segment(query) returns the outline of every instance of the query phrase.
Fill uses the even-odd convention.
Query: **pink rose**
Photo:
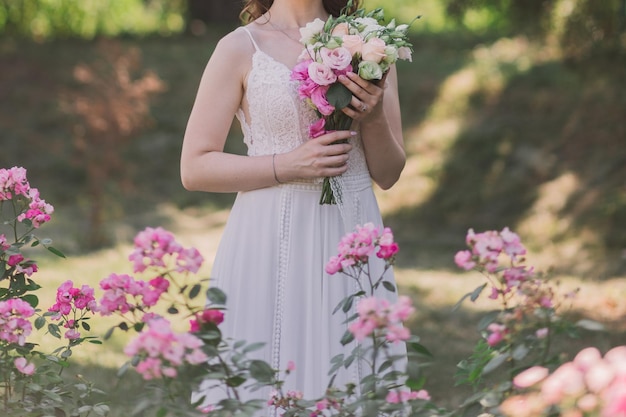
[[[208,309],[204,311],[203,312],[201,316],[202,317],[202,321],[207,322],[213,323],[216,325],[218,325],[222,323],[224,319],[224,315],[222,311],[220,310],[212,309]]]
[[[539,366],[534,366],[529,368],[515,376],[513,383],[516,387],[521,388],[527,388],[532,386],[543,380],[548,376],[549,372],[547,368]]]
[[[326,265],[325,270],[329,275],[333,275],[342,270],[342,262],[341,264],[342,259],[341,258],[337,256],[332,256]]]
[[[291,76],[291,80],[295,80],[302,81],[309,79],[308,67],[313,61],[310,59],[308,59],[303,61],[296,64],[292,71]]]
[[[454,260],[457,265],[461,268],[466,270],[470,270],[476,266],[476,262],[473,261],[473,256],[471,252],[467,250],[459,251],[455,256]]]
[[[313,91],[321,87],[309,78],[307,79],[302,81],[299,85],[297,90],[300,98],[303,99],[311,98]]]
[[[352,56],[349,50],[344,47],[339,47],[334,49],[324,48],[320,48],[320,55],[324,64],[334,70],[345,71],[350,65],[352,60]]]
[[[328,102],[326,96],[328,90],[328,86],[320,86],[313,90],[310,98],[312,102],[321,114],[325,116],[331,115],[336,108],[329,103]]]
[[[325,129],[325,125],[326,121],[323,117],[317,120],[317,121],[310,125],[309,130],[309,136],[312,138],[316,138],[326,133]]]
[[[370,61],[374,62],[379,63],[386,57],[385,50],[386,45],[384,41],[378,38],[370,38],[362,47],[362,59],[365,61]]]
[[[310,78],[317,84],[321,86],[324,86],[332,84],[337,81],[337,76],[330,67],[324,64],[316,62],[312,62],[308,67],[308,73]]]
[[[348,50],[352,56],[362,53],[363,43],[363,39],[358,35],[345,35],[342,39],[342,46]]]
[[[17,370],[21,373],[25,375],[31,375],[34,373],[35,369],[35,365],[32,363],[27,362],[26,358],[22,357],[19,357],[14,360],[14,364]]]

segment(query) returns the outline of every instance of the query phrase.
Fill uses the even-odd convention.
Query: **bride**
[[[347,0],[247,0],[242,13],[245,25],[224,36],[217,45],[204,71],[184,137],[181,159],[181,176],[184,187],[192,191],[238,193],[223,233],[211,273],[212,283],[228,294],[227,312],[221,328],[225,337],[251,342],[264,342],[266,347],[256,355],[276,369],[284,369],[289,361],[297,367],[289,376],[285,388],[303,392],[306,399],[323,395],[329,380],[330,359],[339,353],[351,351],[354,346],[341,346],[340,340],[346,329],[345,315],[331,313],[338,302],[356,290],[352,281],[338,276],[329,276],[324,269],[325,264],[336,252],[338,241],[358,224],[373,223],[382,228],[382,220],[371,183],[388,190],[397,181],[405,163],[396,71],[392,66],[384,83],[374,84],[350,73],[339,80],[353,93],[350,105],[343,111],[354,120],[351,130],[331,132],[311,140],[308,127],[317,117],[313,109],[298,97],[296,82],[290,80],[290,73],[303,49],[298,29],[317,18],[325,20],[331,15],[337,16],[347,4]],[[323,177],[342,176],[343,202],[338,205],[319,205]],[[225,142],[234,116],[240,121],[248,155],[237,155],[224,152]],[[357,363],[339,375],[334,383],[339,386],[359,380],[364,369]],[[206,386],[208,402],[224,396]],[[264,393],[255,392],[251,397],[263,399]],[[372,260],[380,273],[383,266]],[[394,281],[390,269],[387,280]],[[334,143],[347,138],[349,143]]]

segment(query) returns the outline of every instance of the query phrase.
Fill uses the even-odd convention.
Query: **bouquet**
[[[341,110],[351,102],[352,94],[337,78],[349,72],[356,72],[363,79],[376,82],[382,80],[389,69],[398,59],[411,61],[412,47],[407,34],[410,24],[397,25],[395,19],[384,25],[384,11],[379,8],[367,13],[362,8],[351,14],[342,14],[336,18],[332,16],[325,22],[318,18],[300,29],[301,41],[305,48],[291,74],[291,79],[299,81],[298,92],[299,96],[313,107],[320,118],[309,127],[310,138],[315,138],[333,130],[348,130],[353,120]],[[324,178],[322,193],[320,204],[335,204],[340,196],[335,196],[329,178]]]

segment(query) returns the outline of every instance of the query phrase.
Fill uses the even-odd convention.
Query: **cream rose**
[[[353,57],[358,54],[360,55],[362,51],[363,43],[363,39],[358,35],[345,35],[342,39],[342,46],[350,52]]]
[[[362,50],[362,59],[365,61],[371,61],[376,63],[380,63],[385,57],[385,50],[386,46],[385,42],[378,38],[372,38],[363,45]]]
[[[326,23],[322,20],[317,17],[314,21],[307,23],[305,27],[300,28],[300,33],[301,37],[300,42],[304,44],[311,44],[313,41],[315,36],[322,32],[325,24]]]
[[[334,27],[331,33],[334,36],[342,37],[349,34],[349,27],[347,23],[339,23],[338,25]]]

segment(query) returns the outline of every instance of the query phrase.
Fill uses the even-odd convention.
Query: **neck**
[[[297,28],[305,26],[308,23],[318,18],[325,20],[328,18],[328,14],[324,9],[322,0],[274,0],[274,2],[269,10],[269,16],[274,24],[279,25],[283,28]]]

